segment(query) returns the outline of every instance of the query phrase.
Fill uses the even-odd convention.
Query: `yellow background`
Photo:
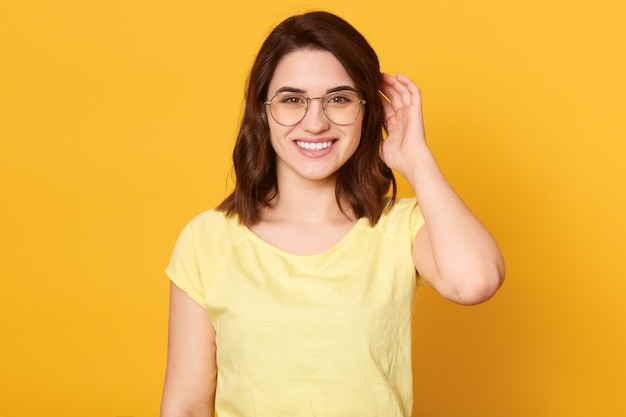
[[[450,181],[497,237],[507,260],[508,281],[491,302],[477,307],[456,307],[427,289],[420,293],[415,330],[416,417],[497,416],[622,416],[626,414],[626,301],[625,245],[626,225],[626,62],[626,2],[621,0],[429,1],[400,0],[395,2],[246,0],[237,2],[137,0],[46,1],[4,0],[0,4],[0,274],[0,417],[145,417],[157,415],[165,363],[168,281],[163,272],[178,232],[193,215],[220,202],[231,185],[230,160],[245,78],[258,46],[271,27],[290,14],[316,8],[334,10],[363,32],[378,52],[385,72],[402,71],[422,86],[428,139]],[[402,195],[411,193],[403,182]]]

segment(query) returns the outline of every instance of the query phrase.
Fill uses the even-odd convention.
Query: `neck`
[[[335,180],[325,180],[323,181],[306,181],[296,184],[280,184],[277,195],[262,217],[269,219],[280,219],[309,224],[324,223],[330,220],[354,220],[351,208],[348,204],[342,201],[342,210],[337,202],[335,191]]]

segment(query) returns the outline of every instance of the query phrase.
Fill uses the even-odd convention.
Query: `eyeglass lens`
[[[304,118],[313,100],[321,100],[323,112],[332,123],[339,125],[348,125],[354,122],[359,115],[361,106],[364,102],[354,93],[350,91],[339,91],[327,95],[323,97],[312,97],[308,98],[304,95],[290,92],[279,93],[272,97],[271,101],[266,103],[270,105],[270,112],[275,121],[281,125],[290,126],[297,124]]]

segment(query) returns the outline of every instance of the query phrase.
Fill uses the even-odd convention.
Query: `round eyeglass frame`
[[[336,123],[327,116],[325,102],[327,97],[337,94],[346,93],[355,96],[359,105],[364,105],[367,101],[360,98],[355,92],[349,91],[336,91],[323,96],[313,97],[308,97],[300,93],[284,92],[275,93],[270,100],[262,102],[266,105],[270,105],[270,115],[275,122],[283,126],[289,127],[294,126],[301,122],[306,116],[310,107],[310,100],[320,100],[322,111],[327,120],[336,125],[341,126],[347,126],[353,124],[359,116],[361,112],[361,106],[353,119],[347,123]],[[274,99],[279,96],[283,96],[286,95],[293,95],[303,97],[306,101],[306,106],[302,117],[294,123],[288,124],[283,123],[277,120],[272,111],[271,105]]]

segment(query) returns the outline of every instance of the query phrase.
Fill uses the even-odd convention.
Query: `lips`
[[[326,149],[332,146],[335,141],[334,140],[330,140],[321,142],[310,142],[299,140],[298,140],[294,143],[300,148],[306,150],[313,151]]]

